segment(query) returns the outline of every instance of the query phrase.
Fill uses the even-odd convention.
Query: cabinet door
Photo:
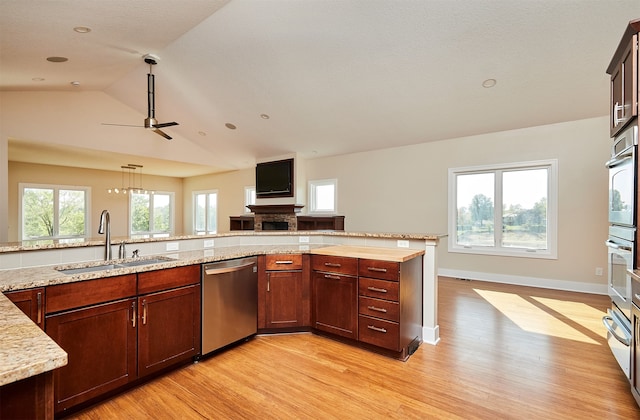
[[[319,330],[354,339],[358,339],[358,324],[357,277],[320,272],[313,272],[313,327]]]
[[[40,328],[44,330],[44,288],[32,289],[5,293],[6,296],[20,309],[36,323]]]
[[[632,306],[632,325],[633,331],[632,335],[631,358],[631,384],[633,393],[639,404],[640,404],[640,310],[634,303]]]
[[[55,412],[59,412],[124,385],[136,377],[136,352],[135,299],[128,299],[60,313],[46,317],[46,333],[68,353],[68,364],[54,371]]]
[[[619,63],[615,68],[611,75],[611,136],[616,135],[633,117],[637,115],[637,90],[638,86],[637,51],[635,45],[638,36],[634,36],[632,40],[622,55]]]
[[[281,328],[302,326],[303,309],[302,286],[302,271],[276,271],[267,273],[266,304],[266,328]]]
[[[139,316],[138,335],[138,373],[140,377],[193,357],[200,353],[200,284],[185,287],[138,297]]]

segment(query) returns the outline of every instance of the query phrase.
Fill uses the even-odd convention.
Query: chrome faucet
[[[110,230],[110,215],[108,210],[103,210],[100,217],[100,222],[98,232],[100,234],[105,234],[105,261],[108,261],[112,259],[111,241]]]

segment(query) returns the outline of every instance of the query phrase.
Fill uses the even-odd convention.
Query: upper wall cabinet
[[[638,34],[640,31],[640,18],[630,22],[607,69],[607,73],[611,75],[610,102],[610,135],[613,137],[638,115],[638,98],[639,94],[638,71]]]

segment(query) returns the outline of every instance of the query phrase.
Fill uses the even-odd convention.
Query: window
[[[74,242],[87,237],[89,228],[88,224],[90,207],[90,187],[78,187],[46,185],[18,184],[21,196],[20,204],[21,230],[21,240],[28,240],[57,239],[61,242]]]
[[[557,255],[557,160],[550,160],[489,166],[449,169],[449,251],[457,252],[556,259]]]
[[[217,191],[213,190],[211,191],[206,191],[194,192],[194,234],[201,235],[217,233]]]
[[[309,201],[310,205],[309,209],[309,213],[337,213],[337,179],[328,179],[324,180],[309,181]]]
[[[244,201],[245,205],[244,209],[244,213],[251,213],[251,211],[247,206],[251,205],[255,205],[256,201],[256,190],[255,186],[250,186],[252,187],[245,187],[245,197]]]
[[[173,235],[174,217],[174,194],[170,192],[138,193],[132,192],[130,195],[130,233],[132,237],[142,238],[155,237],[167,237]]]

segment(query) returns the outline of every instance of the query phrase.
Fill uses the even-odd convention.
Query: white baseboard
[[[472,280],[476,280],[499,283],[543,288],[568,291],[606,295],[608,294],[606,281],[600,284],[554,279],[548,279],[532,277],[519,276],[479,272],[441,268],[438,268],[438,275],[442,276]]]
[[[439,333],[439,327],[437,324],[434,328],[426,327],[423,326],[422,330],[423,336],[423,343],[424,343],[432,345],[436,345],[440,340]]]

